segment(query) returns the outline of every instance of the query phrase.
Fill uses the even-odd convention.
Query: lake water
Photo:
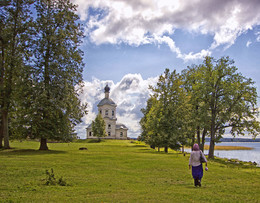
[[[216,150],[214,151],[214,155],[221,158],[236,159],[243,161],[247,161],[256,162],[259,167],[260,165],[260,142],[221,142],[223,143],[218,143],[215,145],[220,146],[241,146],[254,148],[251,150]],[[205,150],[204,153],[207,154],[208,154],[208,150]],[[210,144],[208,143],[204,143],[208,145]],[[188,151],[187,149],[187,152],[190,152],[190,150]]]

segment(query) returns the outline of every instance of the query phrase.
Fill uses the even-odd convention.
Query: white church
[[[119,123],[116,123],[117,120],[116,115],[116,108],[117,106],[113,100],[109,98],[109,95],[110,89],[107,84],[104,90],[105,94],[105,98],[101,100],[97,106],[98,107],[98,111],[102,116],[106,124],[106,130],[107,136],[102,138],[103,139],[121,139],[126,140],[127,138],[127,132],[128,128],[123,124]],[[86,139],[96,139],[98,138],[93,135],[91,124],[86,128]]]

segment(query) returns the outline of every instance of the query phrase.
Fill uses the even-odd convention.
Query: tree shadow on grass
[[[148,148],[148,146],[146,145],[131,145],[126,147],[137,147],[144,148]]]
[[[52,150],[43,150],[27,149],[19,149],[11,148],[13,149],[4,150],[0,150],[0,156],[16,156],[23,155],[21,156],[26,155],[41,155],[58,154],[62,154],[67,153],[66,151]]]

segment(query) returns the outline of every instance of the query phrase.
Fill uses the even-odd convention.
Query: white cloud
[[[247,40],[246,46],[249,47],[252,43],[253,42],[249,40],[248,42]]]
[[[116,44],[125,43],[130,45],[137,46],[144,44],[156,43],[160,44],[163,43],[167,44],[174,53],[176,53],[177,57],[186,60],[201,58],[207,54],[211,54],[211,51],[220,46],[227,48],[234,44],[237,37],[244,33],[255,26],[260,24],[260,5],[259,0],[252,0],[248,1],[240,0],[232,0],[228,1],[224,0],[210,0],[206,1],[196,0],[192,1],[188,0],[173,0],[169,1],[163,0],[92,0],[88,1],[82,0],[74,0],[74,3],[79,5],[78,11],[82,20],[86,22],[86,34],[93,43],[100,44],[107,43]],[[193,32],[212,35],[214,40],[208,50],[202,50],[197,53],[184,53],[175,45],[174,38],[174,29],[181,29]],[[96,12],[89,12],[89,7]],[[259,34],[257,39],[260,41]]]
[[[256,37],[256,41],[259,42],[260,42],[260,31],[259,31],[255,33]]]
[[[84,123],[82,123],[76,127],[76,131],[81,138],[85,138],[86,128],[95,118],[97,113],[97,105],[100,100],[104,98],[104,88],[107,83],[110,87],[110,97],[117,105],[117,117],[119,123],[123,123],[129,128],[128,135],[131,137],[136,137],[140,135],[140,129],[139,122],[142,116],[140,109],[146,107],[146,102],[151,92],[148,88],[149,85],[154,85],[157,83],[158,77],[153,78],[149,78],[146,80],[143,79],[140,74],[128,74],[123,77],[121,81],[115,84],[113,81],[102,81],[96,78],[92,78],[92,81],[85,81],[84,91],[80,96],[81,102],[88,102],[88,114],[82,119]]]

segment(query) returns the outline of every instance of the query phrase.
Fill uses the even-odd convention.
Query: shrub
[[[50,173],[47,169],[45,173],[46,174],[45,185],[55,185],[66,186],[67,184],[65,180],[64,181],[63,177],[61,177],[57,180],[56,180],[54,172],[54,171],[51,167],[51,169]]]

